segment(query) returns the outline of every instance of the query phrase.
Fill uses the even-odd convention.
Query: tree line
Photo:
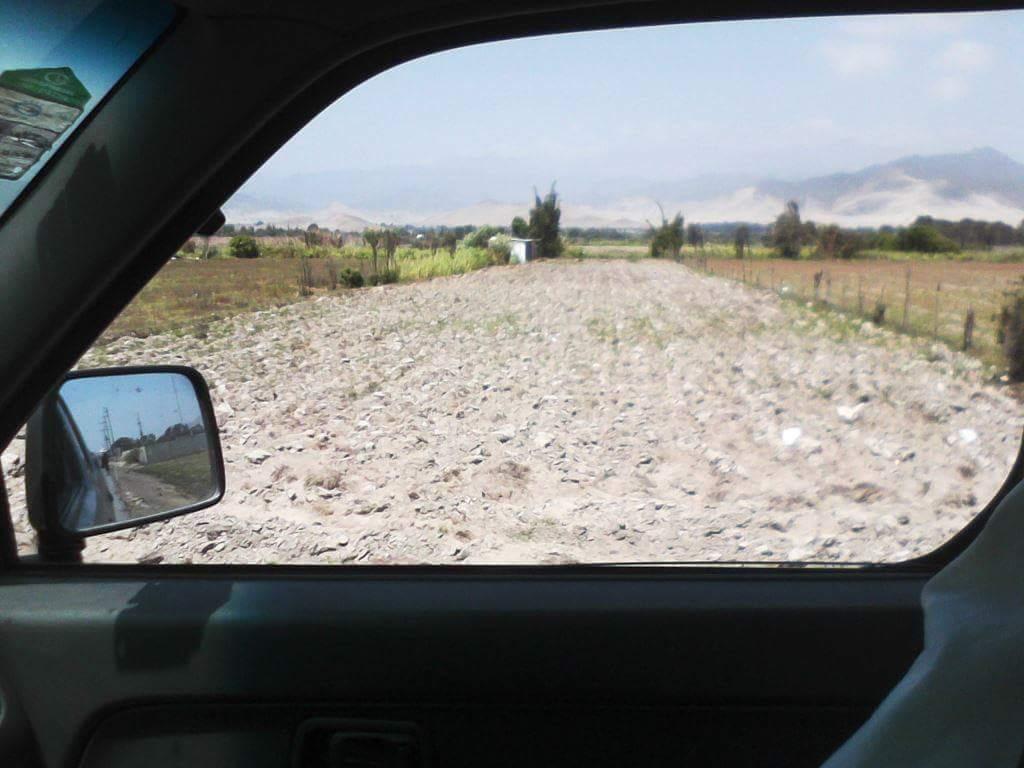
[[[732,244],[737,258],[744,258],[752,245],[759,241],[762,246],[773,249],[778,257],[796,259],[809,248],[816,257],[831,259],[850,259],[865,251],[898,251],[936,254],[1024,245],[1024,220],[1016,229],[1004,223],[969,219],[953,221],[921,215],[907,227],[846,228],[833,224],[821,224],[802,219],[798,202],[789,201],[773,223],[767,226],[749,223],[686,224],[680,212],[669,221],[660,205],[661,221],[656,225],[649,223],[647,237],[652,257],[679,258],[683,244],[700,249],[705,243]]]

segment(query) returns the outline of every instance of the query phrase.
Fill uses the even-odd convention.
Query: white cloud
[[[887,70],[893,62],[893,53],[888,45],[872,41],[834,40],[823,44],[821,51],[832,67],[841,74],[846,76],[877,73]]]
[[[966,95],[968,88],[967,80],[961,76],[955,75],[941,77],[932,83],[929,88],[930,93],[936,98],[945,102],[954,102]]]
[[[994,54],[990,47],[972,40],[957,40],[946,47],[939,56],[939,63],[942,68],[955,73],[966,74],[982,73],[990,68],[994,59]]]
[[[929,87],[929,91],[934,98],[944,102],[955,102],[965,97],[970,90],[971,78],[990,69],[994,61],[994,53],[990,47],[972,40],[960,39],[950,43],[935,57],[935,65],[938,70],[946,73],[937,78]]]

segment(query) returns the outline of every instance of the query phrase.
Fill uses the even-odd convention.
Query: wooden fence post
[[[940,295],[941,291],[941,282],[939,282],[936,287],[933,317],[933,337],[938,338],[939,332]]]
[[[969,307],[965,317],[963,333],[963,351],[970,351],[973,347],[973,335],[975,324],[975,313],[973,307]]]
[[[862,315],[864,314],[864,305],[863,282],[863,274],[858,275],[858,301],[857,305],[859,314]]]
[[[911,286],[911,268],[908,264],[905,277],[905,292],[901,328],[905,333],[908,329],[909,325],[910,294]]]

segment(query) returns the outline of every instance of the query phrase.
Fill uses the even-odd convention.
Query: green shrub
[[[649,224],[651,237],[650,248],[650,255],[654,258],[671,258],[678,261],[685,237],[684,220],[682,214],[678,212],[671,221],[667,220],[659,203],[659,210],[661,210],[661,225],[657,228]]]
[[[236,258],[258,258],[260,255],[259,247],[254,237],[246,235],[239,235],[231,238],[229,242],[229,250],[232,256]]]
[[[923,224],[915,224],[910,227],[899,232],[896,237],[897,250],[924,253],[958,253],[960,249],[956,242],[941,234],[936,228]]]
[[[363,287],[365,281],[361,272],[350,268],[344,268],[339,274],[339,282],[344,286],[348,288],[359,288]]]
[[[818,228],[817,233],[817,248],[816,255],[821,258],[832,259],[840,258],[845,259],[854,258],[865,246],[863,237],[856,231],[844,230],[833,224]]]
[[[502,230],[498,227],[488,225],[484,225],[466,236],[463,242],[465,246],[476,248],[487,248],[489,239],[496,235],[502,234]]]
[[[416,258],[409,258],[399,262],[400,279],[404,281],[418,280],[466,273],[489,266],[494,263],[493,257],[487,249],[460,248],[452,257],[447,254],[426,255]]]
[[[884,325],[887,307],[887,306],[880,298],[876,303],[872,315],[872,321],[876,326],[880,326]]]
[[[399,281],[400,274],[398,269],[385,269],[371,275],[368,281],[370,285],[381,285],[395,283]]]
[[[486,247],[495,263],[502,264],[508,264],[511,256],[511,241],[508,235],[501,234],[497,234],[489,238],[489,242],[485,242],[484,247]]]

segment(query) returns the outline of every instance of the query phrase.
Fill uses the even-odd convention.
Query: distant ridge
[[[848,173],[837,173],[795,181],[714,176],[668,182],[645,182],[637,179],[592,183],[577,191],[563,194],[563,225],[585,227],[644,228],[658,216],[656,201],[661,202],[667,212],[681,210],[688,221],[713,222],[727,221],[770,222],[790,198],[799,202],[806,218],[852,226],[906,225],[920,214],[955,220],[966,218],[1003,221],[1016,226],[1024,217],[1024,165],[990,146],[959,153],[908,156]],[[438,226],[506,224],[516,215],[525,215],[531,203],[532,187],[490,167],[476,173],[465,169],[447,174],[421,168],[382,170],[364,174],[348,171],[301,174],[274,181],[248,184],[224,207],[230,221],[241,223],[267,222],[300,227],[313,221],[323,226],[355,231],[380,223]]]

